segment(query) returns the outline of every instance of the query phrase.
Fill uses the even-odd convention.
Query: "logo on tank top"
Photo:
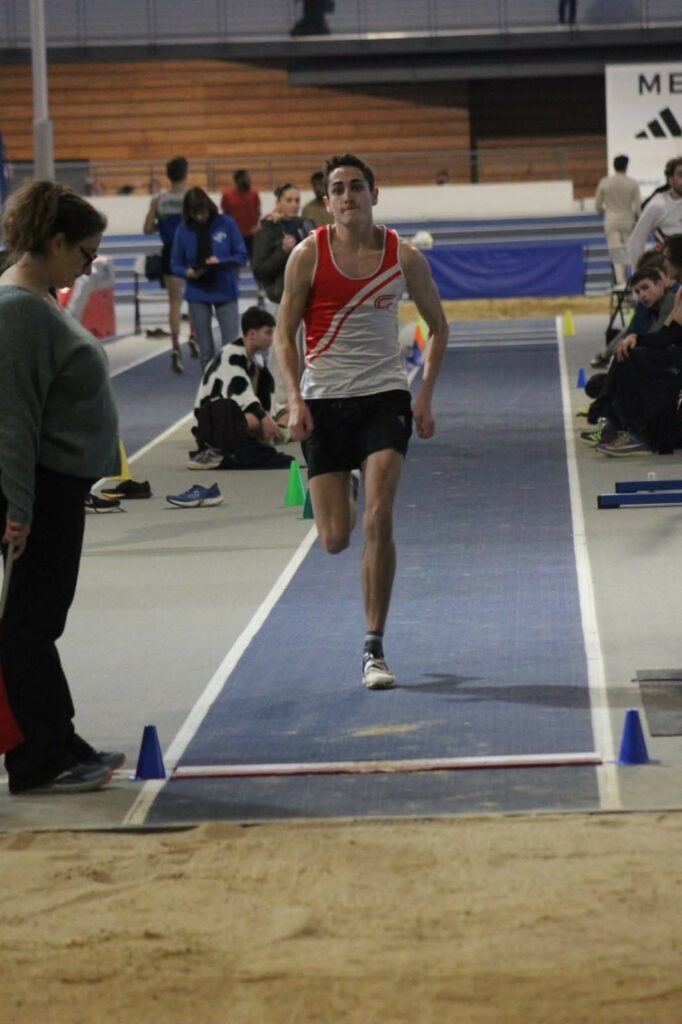
[[[382,309],[390,309],[398,296],[394,293],[385,293],[376,297],[373,304],[375,308]]]

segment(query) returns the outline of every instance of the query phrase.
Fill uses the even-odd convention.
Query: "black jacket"
[[[299,217],[276,220],[267,217],[262,220],[253,240],[253,260],[252,264],[254,276],[263,287],[271,302],[280,303],[283,294],[285,268],[290,254],[283,250],[282,243],[285,233],[294,235],[300,243],[315,227],[312,221]]]

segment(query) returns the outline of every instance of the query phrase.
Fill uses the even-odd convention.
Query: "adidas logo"
[[[667,107],[659,112],[659,118],[648,122],[647,129],[637,133],[635,137],[639,139],[678,137],[682,137],[682,128],[670,108]]]

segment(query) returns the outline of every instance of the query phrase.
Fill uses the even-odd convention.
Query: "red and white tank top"
[[[398,305],[407,284],[399,260],[399,241],[396,231],[385,227],[383,256],[376,272],[369,277],[353,278],[342,273],[336,265],[331,247],[329,226],[322,226],[314,231],[317,251],[316,264],[304,314],[306,329],[305,367],[300,390],[305,399],[336,398],[371,394],[394,389],[408,390],[407,376],[402,362],[398,338]]]

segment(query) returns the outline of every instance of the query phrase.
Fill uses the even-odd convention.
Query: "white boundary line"
[[[252,618],[219,666],[163,756],[168,777],[172,776],[180,759],[199,728],[208,711],[223,689],[250,642],[255,637],[307,554],[318,534],[314,525],[306,535],[287,565]],[[142,825],[156,797],[167,780],[151,780],[146,782],[123,822],[124,825]]]
[[[182,426],[190,421],[193,417],[193,412],[190,412],[176,421],[164,431],[139,449],[136,450],[133,455],[127,457],[128,463],[136,461],[158,444],[166,439]]]
[[[562,316],[556,319],[567,464],[575,556],[581,615],[587,662],[592,727],[596,748],[601,751],[604,763],[597,770],[600,804],[603,810],[620,810],[622,805],[615,763],[615,753],[602,651],[597,623],[592,572],[587,542],[575,448],[573,414],[571,404],[571,391],[566,360]]]

